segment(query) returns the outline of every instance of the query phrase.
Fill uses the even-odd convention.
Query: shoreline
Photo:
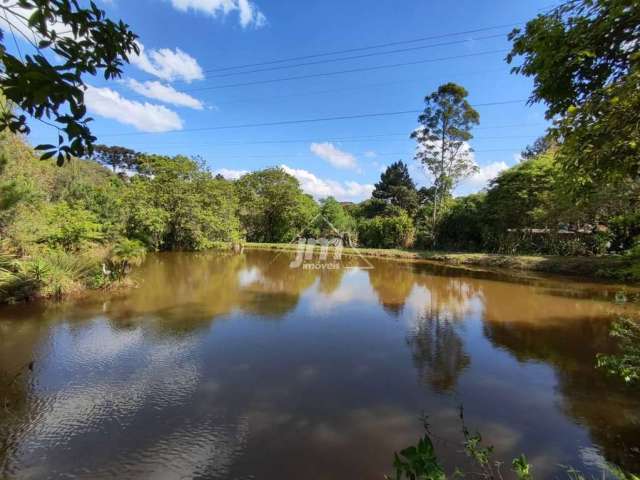
[[[588,279],[596,281],[614,281],[620,283],[635,284],[639,283],[640,279],[636,278],[630,280],[622,278],[620,274],[623,270],[630,267],[631,261],[627,258],[620,256],[582,257],[574,257],[531,255],[511,255],[483,253],[442,252],[434,251],[360,248],[350,248],[344,247],[343,254],[348,256],[361,255],[365,257],[414,261],[438,264],[451,267],[470,267],[506,270],[517,272],[531,272],[567,276]],[[243,248],[257,250],[288,251],[294,251],[298,248],[297,244],[251,243],[246,243]],[[335,247],[328,247],[330,251]],[[317,245],[315,249],[321,248]]]

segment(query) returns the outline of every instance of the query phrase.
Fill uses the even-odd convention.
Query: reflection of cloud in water
[[[143,341],[143,331],[140,327],[132,330],[123,330],[113,331],[103,319],[98,318],[93,323],[91,328],[84,328],[78,331],[69,332],[69,336],[72,336],[73,348],[69,355],[68,361],[72,364],[79,365],[93,363],[91,364],[100,366],[104,361],[111,361],[120,355],[124,354],[141,345]]]
[[[159,411],[180,405],[196,391],[201,376],[191,356],[197,342],[195,337],[175,338],[165,342],[156,341],[151,348],[142,344],[139,329],[128,331],[111,330],[104,322],[94,322],[91,327],[78,332],[71,332],[66,328],[60,329],[54,339],[54,344],[65,344],[67,348],[55,350],[64,353],[57,359],[64,368],[63,374],[45,369],[38,373],[36,407],[37,414],[20,433],[19,449],[12,463],[17,466],[23,463],[30,463],[39,455],[55,458],[57,450],[75,442],[81,442],[84,435],[92,435],[117,422],[118,429],[125,429],[136,422],[141,411],[151,409]],[[91,375],[83,374],[85,369],[91,371]],[[123,368],[131,373],[124,373]]]
[[[373,304],[377,303],[376,297],[369,284],[367,277],[363,275],[363,272],[356,270],[349,270],[344,273],[344,281],[340,284],[340,288],[336,288],[332,290],[323,289],[321,284],[308,295],[308,304],[313,313],[327,313],[336,308],[342,305],[346,305],[356,301],[360,304]]]
[[[241,270],[238,274],[238,282],[241,287],[246,287],[254,283],[264,280],[263,276],[259,269],[255,267],[251,267]]]
[[[481,294],[474,291],[472,287],[467,283],[458,279],[453,279],[443,289],[441,285],[431,285],[427,283],[414,286],[406,300],[405,307],[410,313],[407,317],[410,322],[416,321],[421,322],[420,317],[429,316],[436,316],[441,320],[456,321],[461,320],[472,312],[483,309],[483,300]]]
[[[297,450],[304,452],[300,460],[304,462],[303,457],[320,459],[324,457],[332,457],[337,461],[344,458],[344,449],[356,445],[367,446],[360,452],[370,460],[363,462],[355,452],[349,469],[360,469],[367,465],[371,468],[371,473],[378,476],[389,468],[389,460],[391,453],[414,443],[423,432],[416,413],[386,406],[377,406],[346,410],[335,416],[325,417],[313,417],[285,412],[281,412],[272,406],[265,406],[250,411],[249,418],[252,430],[253,441],[260,442],[263,436],[267,438],[273,431],[277,431],[284,444],[287,444],[293,455]],[[344,473],[338,476],[326,478],[352,478]],[[293,464],[298,462],[292,457]],[[341,452],[334,456],[334,452]]]
[[[166,437],[157,439],[155,443],[149,447],[121,459],[115,470],[120,470],[129,477],[137,476],[157,480],[183,479],[201,477],[215,477],[224,478],[236,454],[241,451],[249,433],[249,426],[247,418],[241,416],[234,425],[219,425],[215,420],[197,425],[188,424]],[[105,478],[110,478],[114,468],[104,472]]]

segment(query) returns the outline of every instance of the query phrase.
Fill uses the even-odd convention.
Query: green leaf
[[[57,148],[53,145],[49,144],[41,144],[37,146],[36,145],[35,150],[51,150]]]
[[[54,151],[47,152],[41,156],[41,160],[47,160],[53,157],[57,152],[56,150],[52,150]]]

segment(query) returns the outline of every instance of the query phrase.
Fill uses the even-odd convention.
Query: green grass
[[[631,261],[628,257],[611,255],[594,257],[577,257],[522,255],[507,255],[483,253],[469,253],[392,249],[352,248],[343,248],[343,255],[362,255],[367,257],[434,262],[451,266],[494,268],[575,276],[597,279],[639,282],[640,278],[620,276],[621,272],[630,267]],[[296,244],[257,243],[247,243],[244,248],[284,251],[294,251],[298,248]]]

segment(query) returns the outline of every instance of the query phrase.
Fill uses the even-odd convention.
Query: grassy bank
[[[633,263],[630,257],[620,256],[576,257],[552,256],[508,255],[481,253],[464,253],[394,249],[344,248],[343,255],[359,255],[376,258],[402,259],[416,261],[427,261],[452,266],[504,269],[574,276],[595,279],[640,282],[640,276],[633,273]],[[244,248],[253,249],[261,249],[281,251],[294,251],[298,248],[295,244],[257,243],[247,243]]]

